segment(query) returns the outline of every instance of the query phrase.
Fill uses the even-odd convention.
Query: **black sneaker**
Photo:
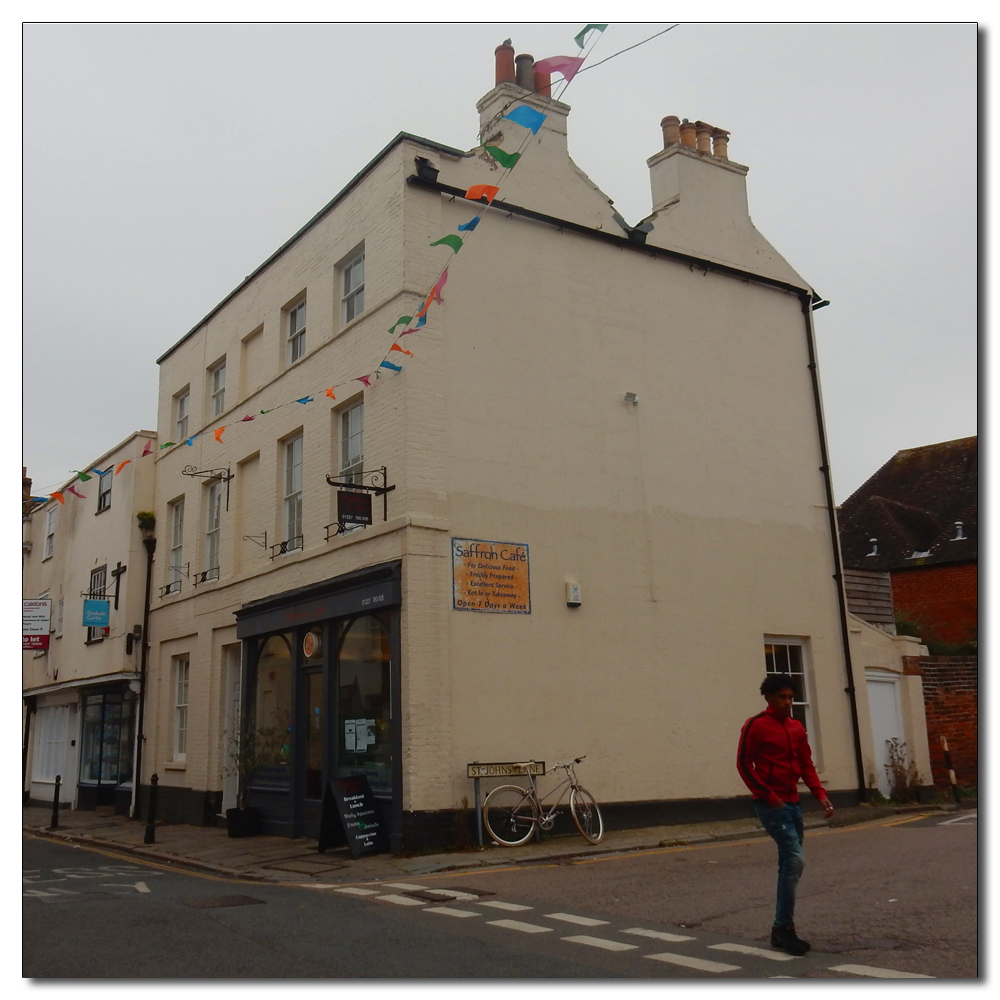
[[[786,927],[772,927],[771,936],[771,945],[795,956],[803,956],[810,950],[811,946],[807,941],[801,939],[796,935],[794,925]]]

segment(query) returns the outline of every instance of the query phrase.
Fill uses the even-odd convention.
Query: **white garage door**
[[[889,750],[888,741],[893,738],[903,741],[903,734],[898,676],[881,671],[866,670],[866,679],[877,772],[876,776],[878,789],[886,797],[890,795],[891,786],[886,768],[889,763]]]

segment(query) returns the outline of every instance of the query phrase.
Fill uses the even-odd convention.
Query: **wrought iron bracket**
[[[300,534],[270,546],[271,550],[271,559],[289,552],[300,551],[304,548],[304,537]]]
[[[267,548],[268,545],[267,540],[267,531],[265,530],[262,535],[255,536],[247,535],[242,536],[242,540],[248,540],[263,548]]]
[[[381,496],[383,500],[383,520],[387,521],[387,494],[395,489],[396,485],[388,485],[387,472],[387,467],[383,466],[378,469],[337,476],[327,475],[325,478],[329,485],[345,490],[370,492],[375,496]],[[362,482],[344,482],[343,480],[351,479],[355,476],[360,476]],[[340,530],[334,534],[340,534],[347,528],[340,523]],[[370,484],[363,483],[364,477],[370,477]]]
[[[229,483],[234,477],[230,468],[222,469],[212,469],[198,470],[192,465],[187,465],[180,474],[191,477],[198,477],[217,480],[226,484],[226,511],[229,511],[230,490]]]

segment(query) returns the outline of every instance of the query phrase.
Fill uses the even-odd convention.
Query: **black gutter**
[[[134,765],[132,819],[141,820],[140,800],[142,756],[144,740],[144,714],[148,673],[148,660],[150,647],[149,638],[149,627],[151,603],[152,567],[157,541],[155,537],[144,537],[143,542],[147,557],[140,659],[140,685],[137,718],[137,735]]]
[[[629,230],[630,236],[620,236],[548,215],[506,202],[494,201],[489,207],[496,210],[542,222],[564,231],[572,232],[616,246],[642,252],[655,257],[670,259],[700,270],[709,270],[745,281],[751,281],[779,288],[799,296],[806,294],[810,296],[810,302],[820,300],[814,291],[790,283],[678,251],[645,244],[645,233],[633,229]],[[406,179],[409,185],[468,200],[474,204],[483,205],[481,201],[476,202],[465,198],[466,191],[415,174]]]
[[[847,608],[837,522],[818,375],[812,314],[813,309],[829,304],[825,300],[817,301],[816,307],[805,292],[800,295],[800,303],[805,319],[809,364],[815,408],[822,464],[820,468],[824,479],[835,572],[833,576],[836,586],[840,612],[842,643],[844,655],[847,684],[845,691],[849,697],[856,765],[857,788],[860,802],[867,802],[869,798],[863,764],[854,672],[850,646]]]

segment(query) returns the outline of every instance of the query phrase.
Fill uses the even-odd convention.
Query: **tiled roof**
[[[872,570],[899,570],[927,564],[940,564],[976,560],[978,555],[978,440],[976,436],[900,451],[843,503],[838,516],[844,566]],[[960,520],[962,539],[955,526]]]

